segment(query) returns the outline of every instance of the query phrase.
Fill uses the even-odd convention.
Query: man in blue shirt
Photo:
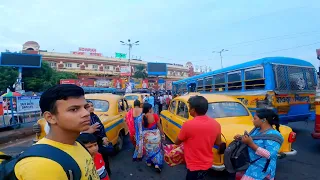
[[[155,109],[154,103],[154,99],[155,101],[154,96],[152,92],[148,98],[148,103],[152,105],[154,112],[155,110],[154,107]]]

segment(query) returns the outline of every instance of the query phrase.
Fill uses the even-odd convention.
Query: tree
[[[133,77],[136,78],[140,79],[144,79],[148,77],[148,74],[147,74],[145,65],[141,65],[143,64],[139,65],[136,65],[135,67],[136,71],[134,73]]]
[[[0,90],[5,91],[8,86],[12,86],[15,83],[18,76],[18,70],[16,68],[10,67],[0,67]]]
[[[74,73],[62,72],[58,72],[50,67],[49,63],[43,61],[42,63],[42,67],[38,69],[33,68],[31,69],[27,68],[23,70],[23,77],[24,87],[26,91],[34,91],[36,92],[43,91],[54,85],[58,84],[60,79],[76,79],[77,77]]]

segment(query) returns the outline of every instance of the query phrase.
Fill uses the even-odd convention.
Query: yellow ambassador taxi
[[[100,94],[85,94],[85,98],[93,103],[95,109],[94,113],[99,117],[104,126],[107,136],[109,140],[115,147],[116,151],[120,151],[122,149],[124,136],[128,134],[128,130],[125,121],[126,114],[129,109],[128,103],[122,96],[106,93]],[[36,133],[36,137],[33,142],[36,142],[47,135],[45,129],[46,123],[45,119],[40,119],[34,126],[34,130]]]
[[[233,141],[236,134],[244,134],[245,130],[249,132],[254,128],[252,120],[253,118],[249,110],[238,99],[228,96],[212,94],[200,94],[208,100],[209,104],[207,115],[213,118],[219,122],[221,126],[222,134],[222,141],[226,143],[227,146]],[[163,110],[160,116],[164,132],[171,141],[175,142],[183,123],[187,121],[194,119],[189,113],[189,104],[187,103],[189,98],[198,94],[199,93],[193,93],[186,95],[177,97],[171,101],[168,110]],[[296,155],[297,151],[292,149],[291,145],[295,140],[295,134],[290,127],[282,125],[280,127],[280,131],[284,139],[283,144],[278,155],[282,158],[288,155]],[[218,146],[213,146],[212,150],[214,154],[213,160],[212,169],[219,171],[223,171],[225,168],[223,160],[223,155],[218,154]]]
[[[127,101],[130,107],[133,107],[134,106],[134,102],[135,100],[139,100],[141,104],[142,102],[143,104],[143,100],[146,95],[149,97],[151,95],[147,93],[128,93],[124,95],[124,97]]]

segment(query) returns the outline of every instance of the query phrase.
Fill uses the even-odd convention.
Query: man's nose
[[[90,115],[89,111],[85,108],[82,108],[82,116],[85,117]]]

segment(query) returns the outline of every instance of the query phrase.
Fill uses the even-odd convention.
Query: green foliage
[[[36,92],[43,91],[54,85],[58,84],[60,79],[76,79],[77,77],[74,73],[62,72],[57,72],[56,70],[52,69],[48,63],[43,61],[42,63],[42,67],[38,69],[32,68],[27,68],[23,69],[23,76],[22,80],[24,83],[24,87],[26,91],[34,91]]]
[[[147,78],[148,76],[147,72],[146,74],[146,69],[145,65],[136,65],[135,68],[136,70],[133,76],[134,78],[143,79]]]
[[[13,85],[15,83],[18,76],[18,69],[11,67],[0,67],[0,90],[5,91],[7,87]]]

